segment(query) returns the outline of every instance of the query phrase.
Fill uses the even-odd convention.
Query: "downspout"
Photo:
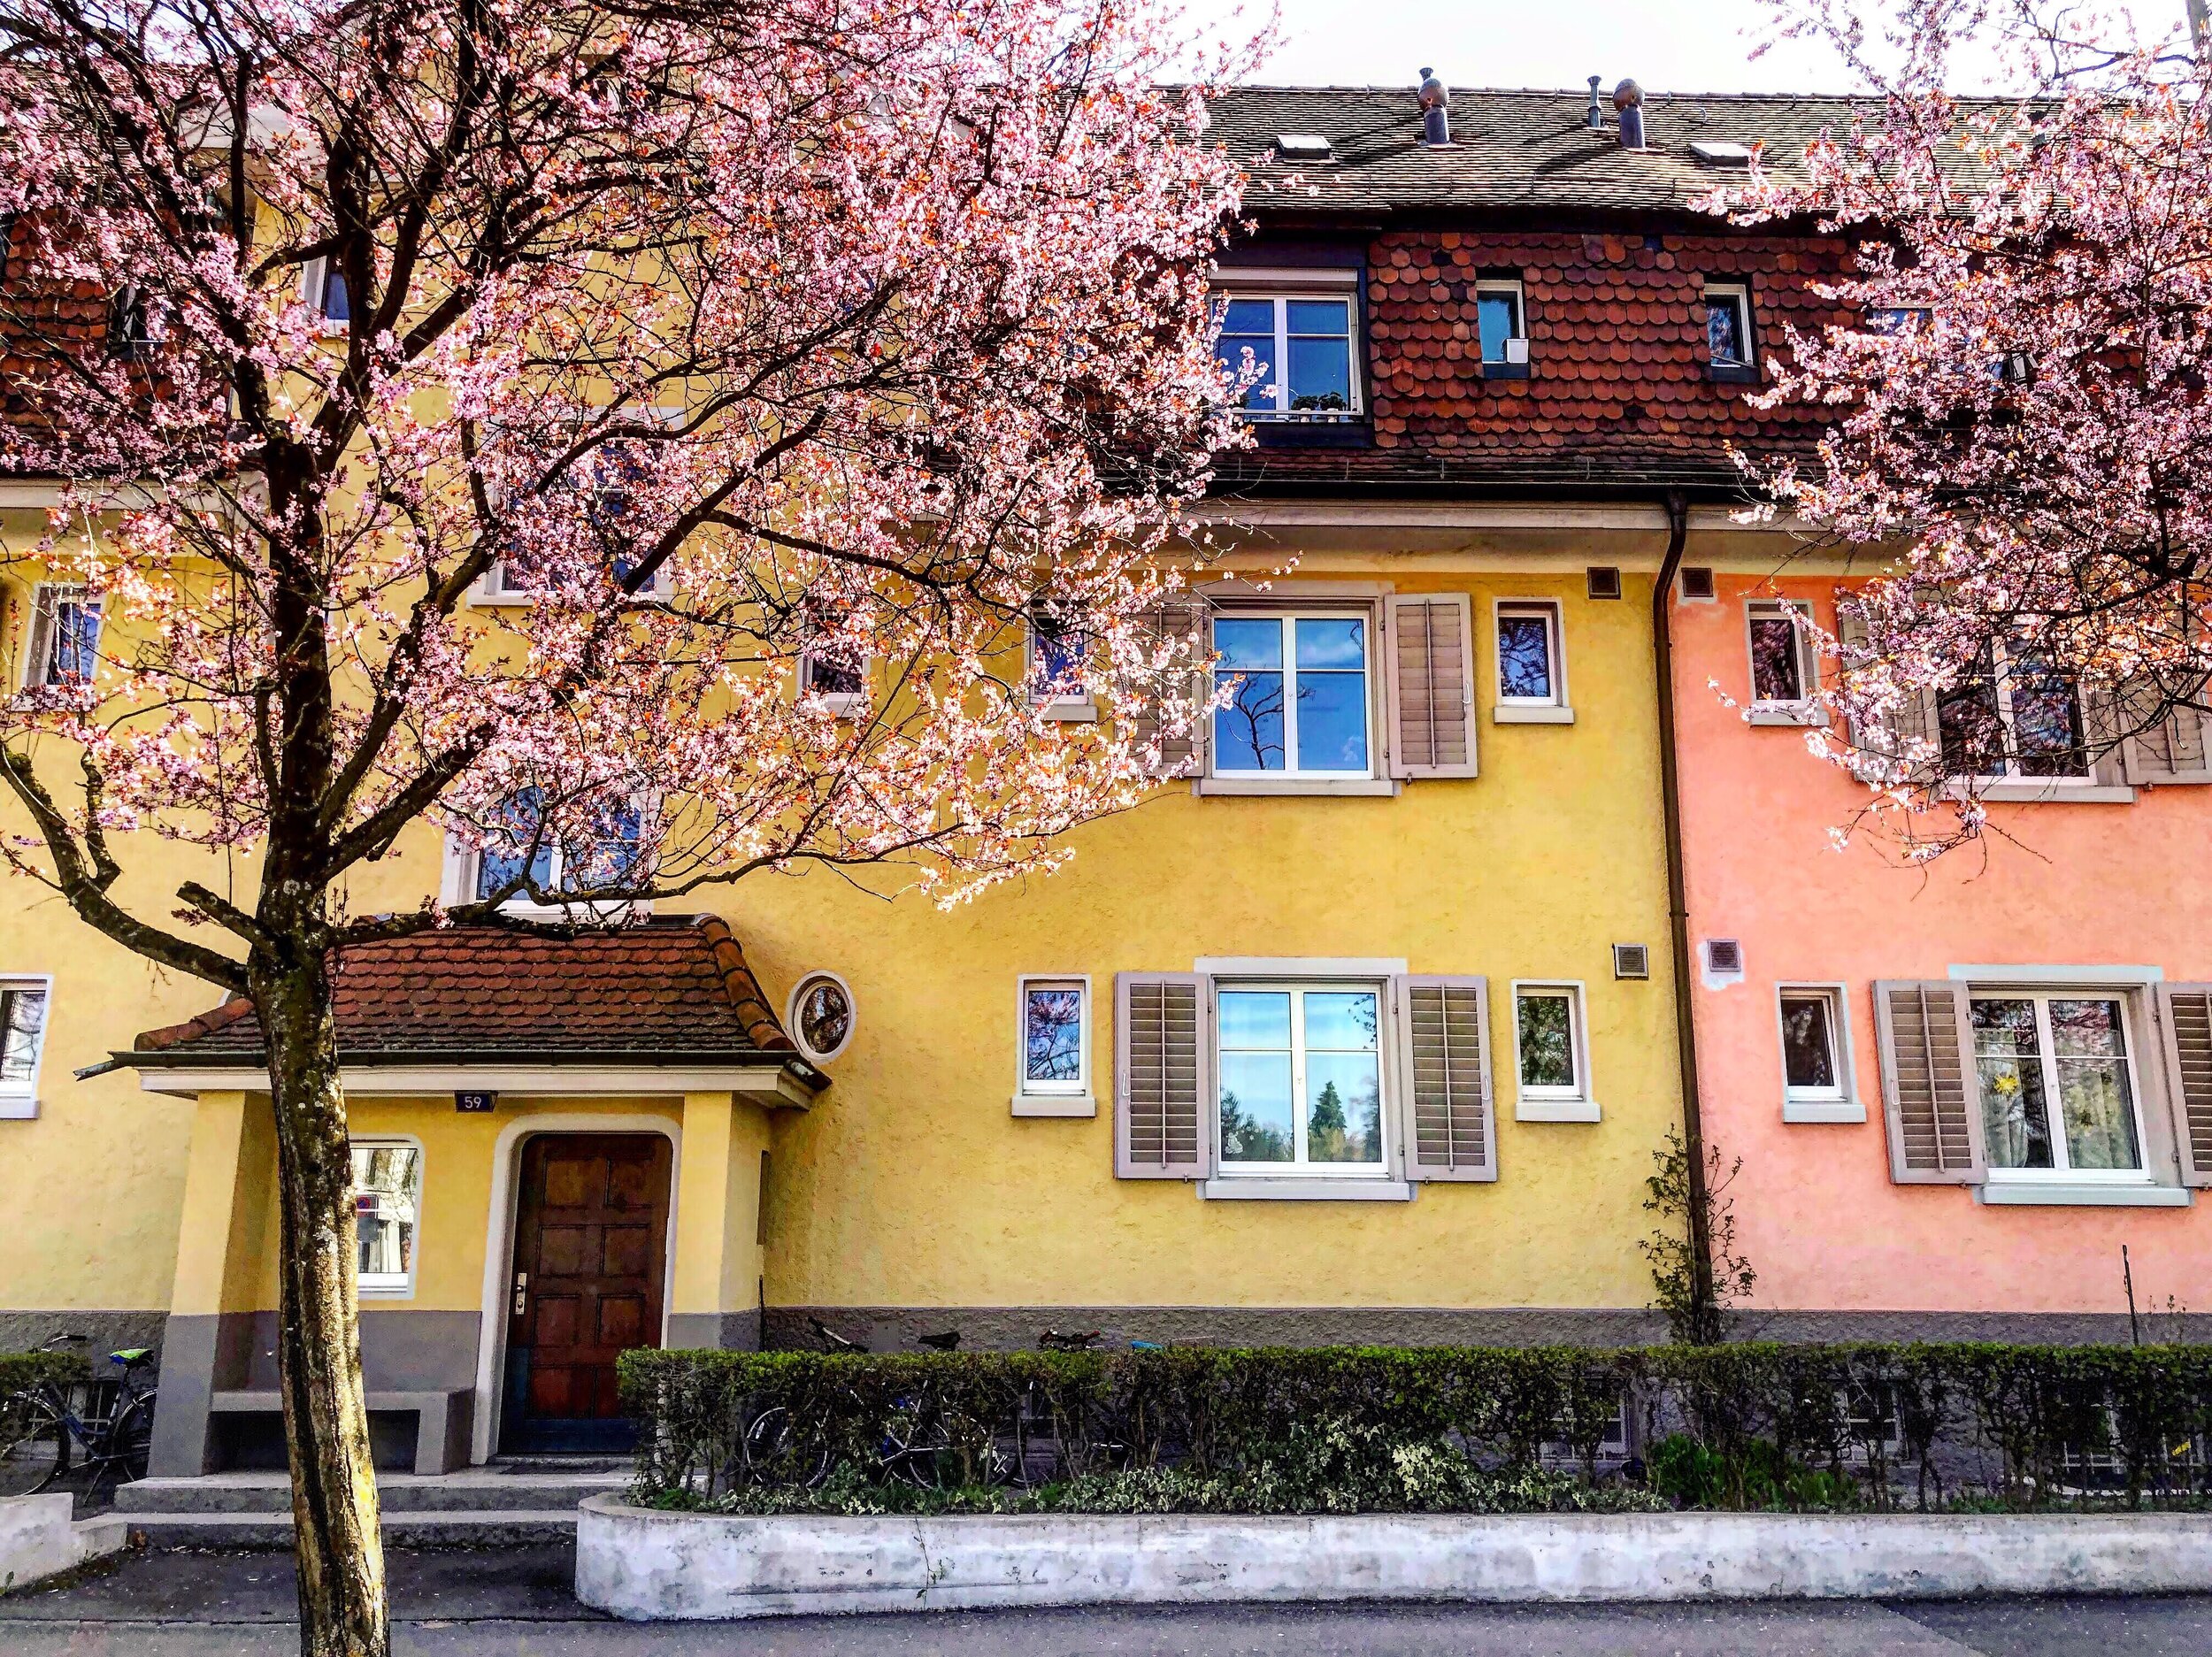
[[[1687,504],[1680,490],[1670,490],[1663,500],[1669,524],[1669,541],[1653,594],[1656,706],[1678,1062],[1681,1083],[1694,1330],[1719,1338],[1709,1220],[1710,1216],[1694,1014],[1693,969],[1680,806],[1679,770],[1676,732],[1671,633],[1671,596],[1686,540]]]

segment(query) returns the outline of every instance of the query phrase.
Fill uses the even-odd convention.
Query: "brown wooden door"
[[[534,1137],[524,1148],[510,1288],[506,1409],[503,1412],[502,1447],[520,1450],[612,1450],[626,1447],[630,1427],[621,1415],[615,1360],[626,1348],[657,1346],[661,1337],[671,1161],[669,1140],[656,1134],[565,1134]]]

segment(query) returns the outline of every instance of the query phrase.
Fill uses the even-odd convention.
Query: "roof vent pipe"
[[[1615,88],[1613,103],[1619,118],[1619,142],[1622,149],[1640,150],[1647,148],[1642,110],[1643,95],[1640,88],[1633,79],[1624,79]]]
[[[1423,111],[1424,142],[1432,146],[1448,146],[1451,142],[1448,108],[1448,101],[1445,88],[1436,77],[1432,68],[1425,67],[1420,71],[1423,78],[1418,93],[1419,104]]]
[[[1602,130],[1604,124],[1600,89],[1601,79],[1601,75],[1594,74],[1587,77],[1589,90],[1589,104],[1586,118],[1586,126],[1594,132]]]

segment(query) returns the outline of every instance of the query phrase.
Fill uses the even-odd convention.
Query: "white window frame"
[[[1809,1124],[1863,1123],[1866,1119],[1865,1103],[1857,1090],[1847,986],[1841,983],[1787,981],[1777,985],[1775,1002],[1778,1063],[1781,1086],[1783,1122]],[[1789,1082],[1783,1006],[1785,1000],[1822,1000],[1826,1003],[1832,1064],[1838,1084],[1833,1089],[1797,1088]]]
[[[2101,797],[2115,793],[2114,788],[2097,776],[2096,758],[2089,752],[2088,710],[2079,684],[2071,686],[2084,740],[2084,771],[2075,774],[2034,775],[2016,769],[2017,735],[2012,701],[2010,653],[2002,639],[1991,640],[1991,662],[1998,718],[2003,732],[2006,748],[2003,771],[1980,773],[1950,772],[1942,756],[1942,693],[1932,693],[1939,762],[1946,765],[1947,780],[1955,786],[1999,798],[2011,797],[2055,798],[2080,791],[2097,790]],[[2124,797],[2133,799],[2133,789],[2126,788]]]
[[[828,1064],[848,1051],[856,1033],[858,1020],[857,999],[848,982],[838,973],[823,968],[803,971],[795,983],[785,1007],[785,1026],[795,1044],[809,1060],[818,1064]],[[798,1013],[801,1000],[806,989],[818,981],[833,982],[844,994],[849,1010],[849,1022],[842,1039],[830,1051],[818,1051],[810,1045],[802,1032]]]
[[[566,904],[547,904],[535,901],[527,893],[519,893],[499,904],[499,913],[520,918],[556,920],[585,914],[600,920],[650,915],[653,908],[650,899],[601,900]],[[448,907],[480,902],[477,886],[482,849],[464,844],[457,836],[449,833],[445,842],[443,903]],[[641,819],[641,833],[659,807],[658,792],[648,789],[634,793],[630,799]],[[557,889],[563,873],[564,854],[557,841],[549,844],[549,883]]]
[[[331,318],[326,310],[327,279],[331,270],[328,256],[319,256],[305,262],[302,268],[301,294],[302,301],[316,318],[319,331],[326,336],[341,336],[349,331],[349,320]],[[352,306],[354,297],[349,288],[349,306]]]
[[[1272,387],[1274,407],[1255,407],[1240,403],[1235,412],[1249,421],[1277,424],[1341,424],[1363,418],[1365,411],[1363,380],[1363,311],[1356,286],[1332,287],[1317,284],[1310,288],[1244,287],[1232,280],[1216,288],[1213,297],[1225,307],[1228,302],[1269,303],[1273,308],[1274,356],[1264,370],[1267,378],[1247,388],[1245,395]],[[1344,410],[1298,410],[1289,407],[1287,306],[1291,302],[1343,303],[1348,311],[1347,354],[1348,407]],[[1240,362],[1227,364],[1233,372],[1240,370]]]
[[[1573,724],[1574,711],[1569,698],[1563,605],[1557,599],[1501,597],[1494,600],[1492,637],[1494,705],[1492,717],[1494,724]],[[1540,615],[1548,629],[1553,694],[1547,698],[1508,696],[1503,688],[1502,623],[1509,618],[1519,618]]]
[[[19,688],[26,691],[87,689],[96,681],[99,667],[100,644],[105,628],[104,599],[87,599],[88,587],[81,582],[42,581],[35,584],[27,617]],[[88,605],[96,615],[92,648],[95,658],[92,679],[78,685],[50,679],[58,637],[55,612],[59,604],[73,602]]]
[[[1371,1187],[1399,1195],[1406,1187],[1397,1172],[1396,1085],[1392,1062],[1395,1012],[1389,977],[1279,976],[1234,973],[1210,977],[1206,993],[1210,1015],[1204,1039],[1210,1045],[1211,1097],[1207,1101],[1208,1130],[1212,1135],[1212,1177],[1208,1185],[1317,1186]],[[1305,1161],[1303,1105],[1306,1069],[1303,993],[1372,993],[1376,998],[1379,1105],[1379,1161],[1358,1164],[1315,1163]],[[1290,993],[1294,995],[1291,1033],[1294,1160],[1287,1163],[1231,1163],[1223,1155],[1219,1107],[1221,1046],[1218,1001],[1223,992]],[[1219,1196],[1222,1191],[1202,1190],[1201,1195]]]
[[[1601,1114],[1592,1086],[1585,981],[1559,978],[1511,980],[1511,1022],[1517,1121],[1587,1123],[1601,1121]],[[1522,1081],[1523,1067],[1520,1005],[1525,995],[1565,999],[1569,1006],[1571,1047],[1576,1069],[1575,1083],[1568,1086],[1527,1085]]]
[[[2093,1191],[2125,1191],[2162,1185],[2153,1169],[2154,1148],[2147,1131],[2140,1058],[2145,1030],[2154,1024],[2144,1013],[2141,996],[2127,986],[2108,982],[2058,983],[2039,979],[2018,984],[1978,980],[1965,984],[1968,1035],[1971,1037],[1971,1002],[1979,1000],[2025,1000],[2036,1005],[2038,1056],[2041,1065],[2054,1167],[2047,1169],[2007,1168],[1985,1162],[1984,1187],[2057,1188]],[[2133,1170],[2077,1170],[2066,1165],[2068,1155],[2057,1080],[2057,1061],[2047,1005],[2054,999],[2111,1001],[2120,1007],[2130,1105],[2141,1166]],[[1983,1109],[1978,1050],[1968,1053],[1972,1088],[1970,1104],[1978,1117]]]
[[[1378,659],[1381,632],[1375,604],[1280,603],[1269,605],[1215,604],[1208,610],[1205,643],[1210,655],[1213,650],[1213,625],[1223,620],[1276,620],[1282,625],[1283,648],[1285,761],[1296,760],[1295,622],[1301,619],[1357,620],[1363,630],[1367,768],[1363,771],[1302,771],[1288,763],[1280,770],[1220,768],[1213,732],[1219,708],[1205,715],[1203,737],[1205,751],[1202,792],[1395,792],[1385,763],[1383,705],[1385,665]]]
[[[1500,359],[1479,358],[1486,367],[1501,366],[1525,367],[1529,360],[1528,319],[1525,285],[1519,278],[1481,278],[1475,282],[1474,288],[1478,308],[1476,331],[1479,357],[1480,352],[1479,301],[1486,295],[1506,295],[1513,301],[1517,331],[1505,341],[1505,355]]]
[[[36,1046],[32,1056],[30,1077],[27,1086],[19,1088],[0,1085],[0,1120],[31,1120],[38,1116],[43,1061],[52,1031],[54,1007],[53,979],[50,974],[0,974],[0,992],[36,991],[44,996],[44,1013]]]
[[[810,683],[816,664],[826,660],[827,653],[816,641],[817,625],[810,621],[805,625],[805,638],[801,646],[794,681],[795,696],[801,706],[818,708],[841,719],[856,718],[865,714],[870,703],[869,687],[872,672],[872,659],[864,656],[855,664],[862,687],[856,691],[817,691]]]
[[[425,1201],[423,1193],[426,1186],[426,1152],[420,1139],[404,1133],[365,1133],[349,1137],[349,1154],[357,1149],[411,1148],[416,1153],[416,1182],[415,1247],[405,1274],[375,1274],[373,1278],[361,1277],[357,1270],[357,1293],[362,1299],[409,1300],[415,1298],[424,1239],[423,1219]]]
[[[1747,700],[1749,724],[1757,726],[1803,726],[1826,724],[1825,716],[1816,701],[1819,689],[1818,657],[1809,630],[1814,620],[1813,605],[1802,599],[1761,597],[1745,601],[1743,630],[1749,694]],[[1757,661],[1753,630],[1757,620],[1793,619],[1801,695],[1793,699],[1766,699],[1760,696],[1757,678]]]
[[[526,608],[537,602],[541,595],[536,588],[518,588],[508,585],[506,560],[494,559],[470,593],[468,602],[472,608]],[[630,597],[629,602],[642,603],[672,596],[674,592],[672,560],[665,560],[655,570],[649,585]],[[684,411],[672,406],[638,410],[642,419],[665,426],[680,423]],[[575,417],[580,424],[585,416]]]
[[[1750,288],[1747,282],[1709,280],[1702,285],[1702,303],[1709,309],[1717,299],[1737,305],[1743,356],[1738,359],[1721,360],[1710,356],[1709,332],[1706,341],[1706,361],[1709,366],[1725,369],[1756,369],[1760,358]]]
[[[1024,663],[1024,687],[1045,720],[1070,722],[1095,722],[1100,716],[1096,700],[1088,689],[1079,687],[1073,692],[1051,690],[1041,683],[1041,648],[1042,638],[1033,617],[1025,625]]]
[[[1015,1116],[1055,1117],[1092,1117],[1097,1114],[1093,1082],[1092,981],[1088,974],[1044,973],[1019,975],[1017,981],[1016,1086],[1010,1106]],[[1031,1079],[1026,1070],[1028,999],[1032,990],[1074,990],[1079,995],[1079,1077],[1070,1084]]]

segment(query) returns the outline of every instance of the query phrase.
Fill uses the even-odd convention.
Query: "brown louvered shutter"
[[[2124,779],[2131,785],[2212,785],[2212,723],[2195,707],[2175,707],[2158,723],[2127,737],[2122,750]],[[2155,693],[2122,691],[2123,711],[2139,710],[2146,717],[2157,707]],[[2128,723],[2142,725],[2143,717],[2131,717]]]
[[[1494,1181],[1497,1177],[1494,1121],[1492,1103],[1486,979],[1479,977],[1407,976],[1393,979],[1401,1082],[1400,1116],[1406,1178],[1416,1180]]]
[[[1898,1183],[1979,1184],[1985,1176],[1978,1098],[1964,986],[1948,980],[1892,981],[1874,985],[1876,1019],[1893,1178]]]
[[[1931,788],[1942,781],[1940,728],[1935,694],[1924,687],[1909,694],[1902,704],[1879,721],[1853,720],[1849,733],[1855,753],[1852,768],[1860,779],[1889,786],[1909,786]],[[1864,663],[1868,651],[1868,632],[1859,618],[1839,614],[1838,633],[1842,668],[1847,673]]]
[[[2109,687],[2084,686],[2078,693],[2093,779],[2101,786],[2123,786],[2127,783],[2121,708],[2116,694]]]
[[[1194,664],[1189,690],[1194,704],[1203,700],[1203,665],[1210,643],[1203,633],[1208,607],[1202,598],[1187,592],[1164,595],[1159,603],[1144,614],[1141,624],[1149,644],[1180,639],[1189,642]],[[1156,774],[1164,778],[1188,777],[1197,772],[1198,743],[1202,733],[1195,724],[1180,736],[1169,738],[1163,745]],[[1148,710],[1135,715],[1132,720],[1133,739],[1141,747],[1150,743],[1159,725],[1157,717]]]
[[[1123,973],[1116,977],[1116,1172],[1120,1178],[1201,1179],[1210,1173],[1212,1137],[1208,981],[1197,974]]]
[[[2165,1057],[2184,1183],[2193,1186],[2212,1186],[2212,984],[2162,984],[2157,986],[2157,1001],[2165,1047]]]
[[[1477,770],[1472,699],[1471,610],[1465,595],[1395,596],[1386,602],[1386,680],[1390,725],[1390,775],[1405,779],[1474,777]]]

